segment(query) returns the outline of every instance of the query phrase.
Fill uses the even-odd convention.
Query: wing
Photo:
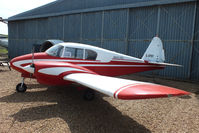
[[[73,73],[75,74],[70,74],[63,77],[64,80],[72,81],[88,87],[95,90],[118,99],[124,99],[128,100],[133,99],[140,99],[155,98],[166,97],[175,96],[186,95],[190,94],[188,92],[173,88],[165,86],[149,83],[136,81],[123,79],[105,76],[83,73]]]

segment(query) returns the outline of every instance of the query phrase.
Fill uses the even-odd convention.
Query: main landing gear
[[[24,79],[26,78],[23,78],[21,83],[17,84],[16,89],[16,91],[22,93],[26,91],[27,90],[27,86],[26,85],[24,82]]]
[[[95,91],[87,88],[82,88],[85,89],[83,95],[84,100],[89,101],[93,100],[95,97]],[[26,84],[24,82],[25,78],[23,76],[22,81],[21,83],[17,84],[16,89],[16,91],[21,93],[26,92],[27,88]]]

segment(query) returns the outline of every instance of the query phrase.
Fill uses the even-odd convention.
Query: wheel
[[[90,101],[94,99],[95,97],[95,92],[94,91],[89,89],[90,90],[86,90],[84,93],[83,98],[88,101]]]
[[[25,92],[27,88],[26,84],[23,83],[23,86],[22,84],[21,86],[22,83],[20,83],[16,86],[16,91],[19,92]]]

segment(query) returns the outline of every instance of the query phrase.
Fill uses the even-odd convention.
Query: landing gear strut
[[[25,83],[24,84],[24,79],[26,78],[23,78],[21,83],[17,84],[16,89],[16,91],[22,93],[26,91],[27,87]]]
[[[93,90],[89,89],[85,90],[83,97],[85,100],[90,101],[94,99],[95,97],[95,92]]]

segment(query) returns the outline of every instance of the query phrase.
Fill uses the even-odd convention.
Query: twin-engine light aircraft
[[[188,92],[165,86],[149,83],[131,80],[116,78],[114,77],[117,76],[124,75],[133,73],[146,71],[158,69],[163,69],[166,65],[175,66],[179,65],[164,63],[165,58],[164,53],[162,42],[159,37],[154,37],[151,42],[149,46],[141,59],[122,54],[101,48],[79,43],[73,43],[69,42],[56,44],[50,48],[45,52],[29,54],[17,57],[11,60],[11,67],[21,73],[23,78],[22,83],[19,83],[16,87],[17,92],[25,92],[27,88],[24,82],[24,78],[36,78],[40,84],[53,85],[67,85],[73,83],[77,83],[82,85],[88,87],[83,95],[86,100],[92,100],[94,97],[94,91],[98,91],[105,94],[118,99],[124,99],[128,100],[135,99],[140,99],[155,98],[185,95],[189,94]]]

